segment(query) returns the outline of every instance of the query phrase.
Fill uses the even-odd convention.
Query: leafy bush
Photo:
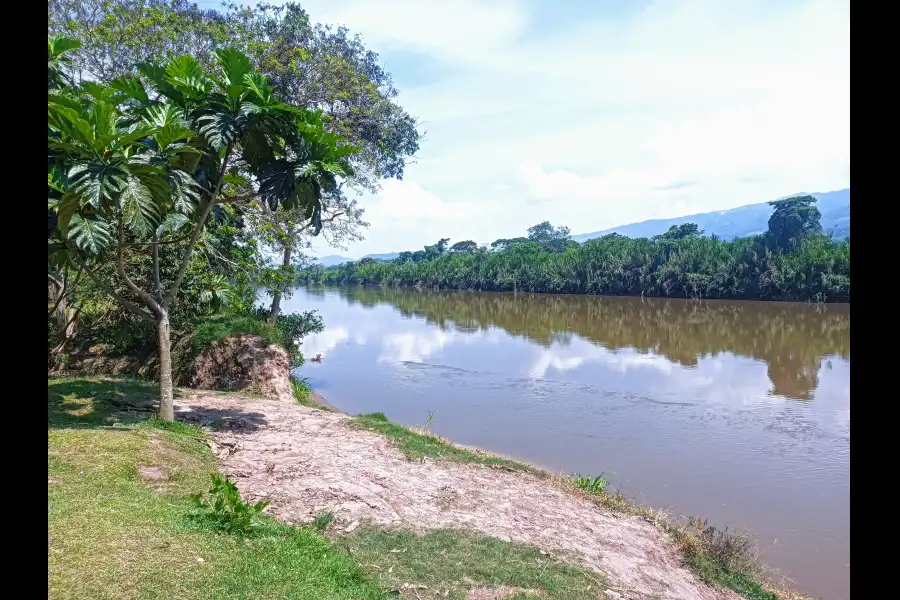
[[[322,318],[314,311],[307,311],[300,313],[278,314],[274,326],[267,323],[268,311],[258,306],[254,312],[254,316],[268,325],[275,328],[276,339],[271,341],[286,349],[291,356],[292,367],[301,366],[304,360],[300,347],[300,340],[305,336],[323,331],[324,325]]]
[[[210,318],[198,326],[193,338],[193,346],[199,351],[213,343],[230,336],[246,334],[259,335],[269,342],[281,345],[281,333],[275,325],[267,323],[264,319],[260,319],[253,315],[243,314],[245,315],[226,315]]]
[[[211,478],[212,484],[205,499],[202,494],[194,494],[192,498],[202,517],[207,518],[216,531],[242,536],[248,535],[253,529],[259,525],[258,517],[270,502],[262,499],[254,504],[245,503],[241,498],[235,484],[222,475],[212,473]]]
[[[727,570],[753,576],[759,574],[760,566],[758,559],[758,553],[751,537],[748,533],[742,533],[731,530],[727,527],[720,529],[710,525],[704,520],[697,518],[691,523],[696,529],[703,546],[704,553]]]
[[[246,334],[262,336],[268,343],[282,347],[289,353],[293,368],[301,365],[305,362],[298,343],[301,338],[312,333],[319,333],[325,328],[322,319],[315,311],[279,315],[274,324],[266,322],[267,311],[257,307],[252,313],[224,315],[209,318],[198,326],[191,340],[189,351],[178,358],[178,364],[187,367],[204,348],[217,341],[230,336]],[[184,369],[178,368],[179,373]]]
[[[307,378],[301,378],[292,374],[290,379],[293,395],[298,404],[307,405],[311,403],[311,396],[312,390],[308,383]]]
[[[590,473],[583,477],[580,473],[575,473],[572,477],[577,487],[585,492],[598,493],[603,492],[608,485],[608,480],[603,477],[604,473],[592,478]]]

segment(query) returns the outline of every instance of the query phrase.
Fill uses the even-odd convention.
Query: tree
[[[124,75],[136,73],[138,64],[190,54],[206,69],[214,68],[216,50],[231,46],[250,57],[256,69],[267,77],[276,95],[285,103],[305,109],[318,109],[326,116],[325,129],[339,135],[360,150],[349,159],[354,173],[348,177],[349,186],[376,192],[382,178],[402,178],[407,160],[418,151],[420,136],[415,119],[396,102],[398,93],[389,74],[379,64],[377,54],[367,49],[359,35],[353,35],[345,28],[311,24],[308,13],[293,1],[280,6],[262,3],[252,8],[229,2],[220,10],[203,10],[187,0],[50,0],[48,7],[48,28],[51,33],[64,35],[82,43],[82,50],[65,69],[77,80],[110,81]]]
[[[496,240],[489,245],[491,249],[496,252],[502,252],[511,249],[513,246],[531,241],[528,237],[518,237],[509,239],[503,238]]]
[[[787,251],[794,249],[802,238],[810,235],[822,233],[822,228],[820,223],[821,213],[815,205],[816,198],[808,196],[800,196],[769,202],[769,205],[775,208],[768,222],[768,234],[774,247]]]
[[[696,223],[683,223],[685,224],[671,226],[668,231],[652,238],[654,241],[663,240],[672,240],[681,239],[703,235],[704,231],[700,230]]]
[[[396,103],[397,92],[388,73],[378,64],[378,55],[366,49],[360,37],[351,35],[346,28],[311,24],[308,14],[296,2],[283,5],[259,4],[253,9],[229,2],[222,10],[202,10],[186,0],[51,0],[49,7],[49,29],[79,39],[85,48],[69,67],[72,77],[107,81],[134,72],[142,62],[190,54],[205,68],[215,65],[215,51],[227,43],[248,55],[258,70],[267,76],[276,96],[298,108],[322,110],[325,129],[346,139],[359,150],[348,158],[352,170],[345,174],[346,182],[351,189],[377,191],[383,178],[402,178],[407,159],[417,152],[420,137],[415,120]],[[280,263],[265,268],[262,284],[272,293],[271,321],[279,315],[281,298],[290,293],[294,270],[305,265],[301,251],[309,246],[308,231],[292,221],[292,216],[265,211],[256,213],[255,224],[261,233],[259,241],[281,257]],[[362,220],[362,211],[340,191],[324,191],[334,197],[323,215],[324,237],[333,247],[341,247],[348,241],[363,239],[360,231],[369,224]]]
[[[254,203],[249,213],[254,232],[267,248],[277,253],[282,259],[277,266],[266,266],[262,273],[262,283],[272,297],[267,321],[274,323],[280,313],[281,298],[289,297],[296,284],[296,274],[301,269],[307,268],[313,260],[302,252],[311,246],[311,229],[313,224],[296,212],[282,210],[274,211],[266,210],[265,206]],[[342,194],[335,180],[318,173],[322,194],[322,235],[331,246],[343,247],[346,242],[363,239],[359,230],[369,224],[362,220],[363,209],[359,208],[356,200],[349,200]]]
[[[354,149],[340,144],[341,138],[324,130],[320,113],[293,108],[277,100],[265,77],[255,72],[249,58],[234,49],[215,51],[216,73],[207,73],[195,59],[186,55],[162,64],[144,63],[139,68],[143,78],[122,77],[106,85],[86,80],[77,87],[48,95],[50,175],[51,187],[64,192],[49,206],[57,215],[57,228],[53,233],[60,250],[50,257],[53,262],[65,261],[82,269],[101,288],[132,313],[157,327],[161,418],[171,421],[174,416],[169,312],[174,305],[211,212],[217,204],[246,202],[257,198],[271,209],[296,210],[311,222],[314,234],[322,230],[321,188],[312,173],[324,171],[338,175],[350,171],[345,159]],[[151,258],[148,277],[137,281],[129,275],[125,261],[126,247],[145,247]],[[183,250],[176,270],[164,279],[160,266],[160,245],[178,243]],[[98,271],[111,262],[117,279],[114,284],[99,277]],[[239,195],[248,185],[257,191]]]
[[[450,239],[448,238],[442,238],[436,243],[435,248],[438,254],[442,254],[446,252]]]
[[[570,228],[563,226],[554,228],[548,220],[528,228],[528,239],[538,243],[542,247],[549,252],[562,252],[566,250],[570,235]]]
[[[476,242],[469,240],[458,242],[452,245],[449,249],[450,253],[472,254],[476,252],[478,248],[478,246]]]

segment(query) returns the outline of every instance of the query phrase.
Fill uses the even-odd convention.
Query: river
[[[459,443],[481,447],[559,472],[605,473],[612,486],[645,505],[669,509],[673,516],[699,516],[714,524],[752,531],[764,551],[764,561],[795,582],[798,591],[829,600],[849,600],[850,306],[759,302],[705,301],[389,289],[351,288],[300,288],[282,304],[285,311],[319,310],[327,329],[303,342],[306,358],[323,353],[322,363],[307,362],[299,371],[332,404],[349,413],[384,412],[391,421],[420,426],[432,415],[435,432]]]

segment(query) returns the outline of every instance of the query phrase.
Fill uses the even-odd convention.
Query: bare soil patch
[[[529,473],[513,473],[480,465],[435,461],[408,461],[389,440],[377,434],[352,427],[349,416],[271,400],[200,393],[178,400],[179,417],[209,428],[221,467],[250,501],[265,497],[272,501],[268,511],[285,522],[310,523],[317,513],[334,510],[336,524],[349,525],[357,521],[420,531],[443,528],[465,528],[506,541],[529,544],[605,575],[622,598],[680,600],[739,599],[735,592],[710,588],[698,580],[685,566],[671,539],[643,518],[608,512]]]

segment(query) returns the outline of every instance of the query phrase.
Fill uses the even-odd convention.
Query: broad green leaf
[[[103,202],[113,200],[120,190],[126,175],[121,169],[115,166],[98,163],[82,163],[72,166],[68,173],[71,189],[97,210]]]
[[[67,238],[71,219],[76,212],[80,205],[80,198],[73,192],[69,191],[63,195],[56,207],[57,217],[57,228],[63,239]]]
[[[177,88],[181,93],[190,98],[197,98],[207,94],[211,90],[212,84],[197,61],[192,56],[184,55],[169,62],[165,69],[166,81]]]
[[[244,78],[244,82],[256,98],[261,101],[265,105],[272,103],[272,91],[267,79],[264,75],[256,73],[247,73]]]
[[[236,141],[240,133],[242,126],[247,121],[242,117],[237,117],[223,110],[218,110],[209,112],[197,118],[197,122],[199,126],[199,131],[215,149],[221,150]]]
[[[150,190],[140,179],[134,176],[127,177],[119,198],[119,207],[126,226],[138,235],[144,236],[150,233],[154,224],[159,218],[159,213]]]
[[[68,232],[68,237],[79,249],[90,254],[99,254],[108,246],[111,240],[111,227],[105,222],[94,217],[86,218],[77,213],[72,216]]]
[[[81,47],[81,42],[74,39],[59,35],[48,37],[48,54],[52,57],[57,57],[65,53],[77,49]]]
[[[240,98],[246,88],[246,76],[252,72],[253,67],[249,58],[235,48],[225,48],[214,52],[215,56],[224,77],[224,84],[229,97],[235,99]]]
[[[144,105],[149,104],[150,100],[146,90],[140,80],[136,77],[121,77],[110,82],[110,87],[122,93],[128,97],[133,99]]]
[[[159,65],[147,62],[138,65],[138,70],[151,81],[157,92],[180,105],[183,106],[186,99],[183,93],[175,86],[168,81],[167,76],[166,69]]]
[[[172,190],[172,206],[176,212],[188,216],[192,214],[200,197],[202,190],[193,178],[186,172],[179,170],[174,170],[166,177]]]
[[[48,112],[51,121],[64,136],[72,138],[94,150],[95,140],[94,131],[89,121],[85,119],[81,118],[80,111],[54,102],[48,102]]]
[[[156,231],[158,237],[163,238],[168,233],[175,233],[191,220],[186,215],[177,213],[171,213],[165,217],[159,226]]]

